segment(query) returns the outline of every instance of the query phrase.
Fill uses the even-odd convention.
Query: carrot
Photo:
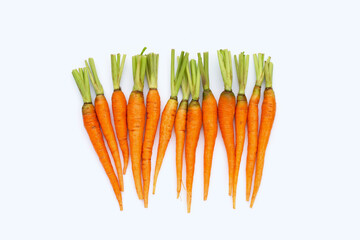
[[[177,69],[176,74],[174,73],[175,63],[175,51],[176,50],[172,49],[171,54],[171,96],[166,105],[162,113],[160,125],[159,141],[155,169],[153,184],[153,194],[155,194],[157,180],[162,163],[166,150],[168,144],[171,137],[173,127],[177,108],[178,101],[177,100],[177,96],[181,83],[184,73],[185,68],[188,62],[188,53],[182,52],[179,61]]]
[[[204,200],[207,200],[208,193],[210,181],[210,177],[212,164],[213,154],[218,129],[217,122],[217,102],[210,89],[209,84],[208,56],[208,51],[203,54],[204,58],[204,64],[203,66],[201,55],[202,54],[198,53],[198,62],[201,74],[203,85],[203,96],[202,107],[203,123],[205,144],[204,149]]]
[[[129,150],[127,136],[127,125],[126,120],[127,104],[125,96],[121,89],[120,84],[121,77],[126,57],[125,53],[120,64],[120,54],[115,55],[111,54],[111,61],[112,77],[113,81],[114,91],[112,95],[112,106],[114,122],[117,138],[123,155],[124,163],[123,174],[125,174],[128,165],[129,157]]]
[[[89,63],[85,61],[86,65],[89,69],[89,76],[96,93],[95,104],[95,110],[102,130],[114,160],[118,176],[120,187],[122,192],[124,189],[123,176],[120,155],[115,135],[111,121],[110,112],[109,106],[104,94],[103,88],[99,80],[96,69],[94,61],[92,58],[89,58]]]
[[[111,164],[111,161],[106,148],[100,128],[100,127],[93,104],[92,105],[90,90],[89,77],[88,79],[89,69],[87,68],[77,70],[73,70],[72,73],[78,87],[82,96],[84,104],[83,103],[82,112],[84,125],[93,146],[106,173],[109,179],[119,204],[121,212],[123,210],[123,206],[120,186],[113,168]]]
[[[258,56],[254,53],[254,60],[256,75],[256,83],[251,97],[249,102],[248,111],[248,117],[247,121],[248,127],[248,147],[247,152],[246,175],[246,200],[249,201],[255,164],[256,160],[257,145],[258,139],[258,106],[260,98],[261,85],[264,79],[263,66],[264,58],[264,54],[258,54]]]
[[[235,54],[234,56],[235,62],[238,79],[239,85],[239,92],[237,98],[237,102],[235,114],[236,143],[236,150],[234,175],[233,196],[232,194],[233,200],[233,207],[235,210],[236,204],[236,198],[237,186],[239,171],[244,144],[245,139],[247,114],[248,107],[247,104],[247,99],[245,95],[245,91],[247,79],[249,62],[249,55],[244,55],[243,51],[239,56],[239,61]]]
[[[219,122],[220,128],[227,153],[229,172],[229,195],[232,196],[234,174],[235,160],[234,128],[233,124],[235,112],[235,97],[232,91],[232,74],[231,55],[230,51],[226,50],[218,50],[218,55],[219,63],[223,80],[224,82],[225,90],[221,94],[219,99],[218,108]]]
[[[186,68],[186,72],[192,97],[192,99],[189,105],[187,114],[186,131],[185,155],[186,161],[186,179],[187,201],[187,212],[190,213],[192,196],[192,189],[194,172],[195,164],[196,150],[202,124],[202,114],[199,102],[200,84],[200,70],[197,65],[195,60],[191,60],[190,62],[191,72],[191,76],[188,67]]]
[[[188,106],[188,98],[189,100],[190,91],[187,79],[184,77],[182,81],[181,85],[183,96],[183,98],[176,113],[175,122],[176,147],[176,165],[177,187],[177,198],[179,198],[181,189],[182,176],[183,156],[185,139],[186,125],[186,118]]]
[[[150,89],[147,96],[146,105],[146,124],[144,138],[142,154],[142,173],[143,177],[144,199],[144,205],[146,209],[148,206],[148,198],[150,182],[151,168],[151,159],[153,146],[156,132],[160,115],[160,97],[157,88],[158,65],[159,54],[150,53],[146,56],[147,60],[147,78],[148,84]]]
[[[143,199],[143,193],[141,177],[141,155],[142,151],[143,135],[145,123],[145,108],[143,92],[145,74],[146,70],[146,56],[142,55],[146,48],[144,48],[140,55],[132,56],[132,62],[133,74],[134,86],[129,98],[127,110],[127,121],[129,132],[130,148],[130,152],[132,164],[132,168],[136,191],[139,199]]]
[[[273,62],[270,62],[270,56],[265,64],[264,72],[265,70],[266,88],[264,94],[264,99],[262,105],[262,109],[258,141],[257,152],[257,158],[255,174],[254,185],[253,192],[251,200],[250,207],[254,206],[253,205],[260,186],[264,164],[265,154],[270,135],[272,128],[275,116],[276,110],[276,105],[275,96],[274,92],[272,88]]]

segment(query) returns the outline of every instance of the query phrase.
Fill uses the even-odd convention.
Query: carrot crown
[[[209,73],[208,62],[209,54],[208,52],[204,52],[203,54],[204,60],[204,65],[202,62],[202,58],[200,53],[198,53],[198,65],[200,70],[202,82],[203,84],[203,89],[205,90],[209,90],[210,86],[209,85]]]
[[[182,79],[183,79],[186,66],[188,63],[188,57],[189,53],[184,53],[186,52],[182,51],[178,61],[178,67],[177,65],[176,75],[175,72],[175,51],[173,48],[171,51],[171,97],[173,98],[177,97],[178,92],[181,85]]]
[[[187,74],[184,74],[181,84],[182,93],[183,97],[183,100],[188,100],[190,95],[190,91],[187,77],[186,76],[186,75]],[[179,57],[178,55],[177,60],[179,63]],[[188,64],[187,63],[186,67],[187,69],[188,68]],[[185,68],[185,72],[186,73],[186,69]]]
[[[243,51],[240,55],[239,53],[239,59],[237,59],[236,55],[234,55],[235,63],[237,74],[239,85],[239,94],[245,94],[245,90],[247,82],[248,73],[249,61],[249,55],[245,55]]]
[[[260,53],[258,55],[254,54],[253,56],[254,58],[254,62],[256,74],[256,86],[258,86],[260,87],[263,81],[264,77],[264,54]]]
[[[82,97],[84,103],[90,103],[92,102],[91,97],[89,80],[88,76],[89,72],[89,70],[86,66],[85,68],[74,69],[72,72],[72,74],[78,87]]]
[[[113,84],[114,90],[116,90],[120,89],[120,83],[123,70],[126,57],[126,54],[124,54],[121,61],[120,60],[121,55],[120,54],[114,55],[116,54],[111,54],[111,67]]]
[[[186,72],[192,97],[193,100],[197,100],[199,99],[200,89],[200,68],[197,66],[196,61],[197,60],[192,59],[190,62],[191,74],[189,71],[189,67],[186,68]]]
[[[146,54],[147,62],[146,74],[149,87],[149,88],[153,88],[157,89],[158,70],[159,54],[151,53],[147,55]]]
[[[99,80],[96,69],[95,65],[94,60],[93,58],[89,58],[87,62],[85,59],[85,63],[88,69],[89,69],[89,73],[90,79],[95,90],[96,94],[96,95],[100,95],[104,94],[104,91],[102,86]]]
[[[146,56],[143,55],[143,54],[146,49],[146,46],[142,51],[140,55],[136,55],[132,57],[132,61],[133,77],[134,84],[133,91],[143,91],[145,74],[146,70],[146,63],[147,61]]]
[[[273,69],[273,64],[271,61],[270,63],[271,57],[268,57],[267,62],[266,60],[264,69],[265,75],[265,82],[266,88],[271,88],[272,86]]]
[[[232,67],[231,56],[231,52],[226,49],[224,50],[218,50],[217,53],[219,61],[220,68],[222,76],[224,82],[224,86],[226,91],[232,91]]]

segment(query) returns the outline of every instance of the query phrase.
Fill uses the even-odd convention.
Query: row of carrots
[[[198,52],[198,62],[194,59],[189,61],[189,53],[182,52],[177,58],[177,66],[175,72],[175,50],[171,50],[171,75],[170,79],[171,95],[163,111],[160,119],[161,107],[159,94],[157,90],[158,68],[159,55],[154,53],[144,55],[145,47],[140,54],[132,57],[132,65],[134,86],[127,103],[125,96],[120,87],[120,82],[125,63],[126,55],[111,55],[111,66],[114,91],[111,100],[115,132],[112,125],[109,106],[97,73],[94,61],[91,57],[85,62],[87,66],[71,71],[82,96],[84,103],[82,110],[84,125],[101,163],[110,181],[122,211],[123,209],[122,197],[121,193],[124,189],[123,176],[126,172],[129,160],[128,132],[133,175],[137,194],[139,199],[144,200],[144,205],[147,209],[150,184],[152,150],[159,120],[160,124],[159,141],[153,183],[153,194],[155,194],[156,184],[168,144],[170,140],[173,128],[175,128],[176,140],[176,160],[177,194],[178,199],[181,190],[183,159],[183,153],[185,147],[187,204],[187,211],[190,213],[196,150],[201,128],[204,128],[205,145],[204,150],[204,201],[208,195],[213,154],[219,121],[221,132],[226,149],[229,169],[229,194],[233,200],[233,208],[235,208],[237,187],[240,163],[244,145],[247,124],[248,140],[248,148],[246,168],[246,201],[250,200],[252,185],[253,189],[250,205],[252,208],[260,186],[264,164],[265,154],[275,116],[276,108],[275,96],[272,87],[273,63],[268,59],[264,62],[264,54],[254,54],[256,81],[249,104],[245,95],[245,89],[247,81],[249,61],[249,55],[242,53],[234,57],[239,87],[239,91],[236,102],[232,87],[232,59],[230,51],[221,49],[217,52],[222,76],[224,83],[224,90],[221,94],[218,103],[210,90],[209,77],[209,56],[207,52],[202,55]],[[259,127],[258,107],[261,93],[261,85],[265,78],[265,87],[261,118]],[[145,75],[148,83],[149,89],[145,104],[143,92]],[[104,135],[115,164],[116,174],[113,167],[103,139]],[[96,93],[95,103],[93,106],[90,91],[90,81]],[[202,79],[203,94],[202,109],[198,103]],[[183,98],[179,105],[177,96],[181,87]],[[124,159],[124,169],[122,166],[117,140]],[[188,102],[191,94],[191,103]]]

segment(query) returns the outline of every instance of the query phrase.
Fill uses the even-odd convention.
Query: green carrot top
[[[260,53],[257,55],[255,54],[253,55],[255,68],[256,74],[256,86],[260,87],[263,81],[264,77],[264,54]]]
[[[95,90],[97,96],[98,95],[103,95],[104,93],[103,87],[102,86],[99,80],[96,69],[94,60],[93,58],[89,58],[87,62],[85,59],[85,63],[87,67],[89,70],[89,76],[92,84]]]
[[[266,60],[264,69],[265,75],[265,82],[266,88],[272,88],[272,84],[273,70],[273,64],[271,61],[270,63],[271,57],[268,57],[267,62]]]
[[[123,70],[126,57],[126,53],[125,55],[124,53],[121,61],[120,60],[121,55],[120,54],[114,55],[116,54],[111,54],[111,67],[113,84],[114,90],[119,90],[120,88],[120,83]]]
[[[84,103],[90,103],[92,102],[91,97],[89,80],[88,76],[89,74],[89,70],[86,66],[85,68],[74,69],[72,72],[72,74],[79,89]]]
[[[159,54],[151,53],[146,55],[147,61],[147,63],[146,74],[149,88],[156,89],[157,89],[158,71]]]
[[[210,89],[209,82],[209,71],[208,64],[209,54],[208,52],[204,52],[203,54],[204,60],[204,64],[203,64],[201,55],[202,54],[198,53],[198,65],[200,69],[201,76],[203,87],[204,90],[208,90]]]
[[[229,50],[225,49],[226,50],[219,50],[217,51],[219,62],[221,72],[224,83],[225,90],[228,91],[232,91],[232,70],[231,53]]]
[[[182,94],[183,96],[183,100],[188,100],[190,95],[190,91],[187,76],[186,78],[186,74],[185,75],[184,73],[183,79],[181,83]],[[178,55],[177,60],[179,63],[179,57]],[[186,67],[187,69],[188,67],[188,63]],[[186,69],[185,68],[185,73],[186,73]]]
[[[198,65],[196,64],[196,60],[192,59],[190,62],[191,74],[187,65],[186,71],[187,77],[189,84],[190,89],[192,97],[193,101],[194,99],[195,101],[199,99],[200,89],[200,77],[201,79],[200,69]]]
[[[248,73],[249,61],[249,55],[245,55],[243,51],[240,55],[239,53],[239,58],[238,60],[236,55],[234,55],[236,69],[239,85],[239,94],[241,95],[245,94],[245,90],[247,82]]]
[[[184,51],[182,51],[178,61],[178,67],[177,65],[176,75],[175,72],[175,51],[173,48],[171,51],[171,98],[176,98],[181,85],[181,83],[183,79],[186,66],[188,63],[188,57],[189,53],[184,53]]]
[[[146,64],[147,60],[145,55],[143,55],[143,54],[146,49],[146,46],[142,51],[140,55],[136,55],[132,57],[132,62],[133,76],[134,84],[133,91],[143,91],[145,74],[146,70]]]

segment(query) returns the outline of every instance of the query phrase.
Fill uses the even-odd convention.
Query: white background
[[[30,1],[1,1],[0,6],[1,43],[0,48],[1,89],[0,98],[1,113],[0,124],[0,239],[221,239],[359,239],[360,196],[359,191],[359,107],[358,103],[360,38],[358,32],[360,18],[356,1],[302,1],[298,4],[287,1],[220,1],[216,3],[208,1],[100,1],[62,1],[58,3],[34,0]],[[94,57],[107,99],[111,99],[112,89],[110,65],[110,54],[119,52],[128,54],[121,84],[127,98],[133,87],[130,56],[139,53],[144,46],[160,54],[159,75],[159,89],[163,108],[170,95],[170,48],[189,51],[194,59],[197,52],[210,51],[210,85],[217,99],[224,88],[216,56],[216,49],[227,48],[237,55],[241,51],[251,54],[261,52],[271,56],[274,63],[274,86],[277,102],[277,113],[266,156],[263,180],[254,208],[250,209],[245,199],[245,161],[242,161],[239,179],[237,209],[233,211],[231,199],[227,194],[228,182],[226,155],[220,132],[216,143],[208,202],[203,202],[203,131],[198,144],[191,215],[186,213],[186,197],[183,189],[180,201],[176,199],[175,152],[175,137],[171,139],[159,176],[156,195],[150,195],[149,208],[143,209],[143,202],[137,199],[130,166],[125,178],[124,211],[120,212],[111,187],[93,149],[83,126],[81,112],[82,100],[71,74],[72,69],[84,66],[85,58]],[[246,95],[250,98],[255,79],[253,61],[251,57]],[[237,94],[238,84],[234,73],[233,90]],[[154,149],[152,163],[154,168],[156,153]],[[158,134],[153,148],[157,149]]]

